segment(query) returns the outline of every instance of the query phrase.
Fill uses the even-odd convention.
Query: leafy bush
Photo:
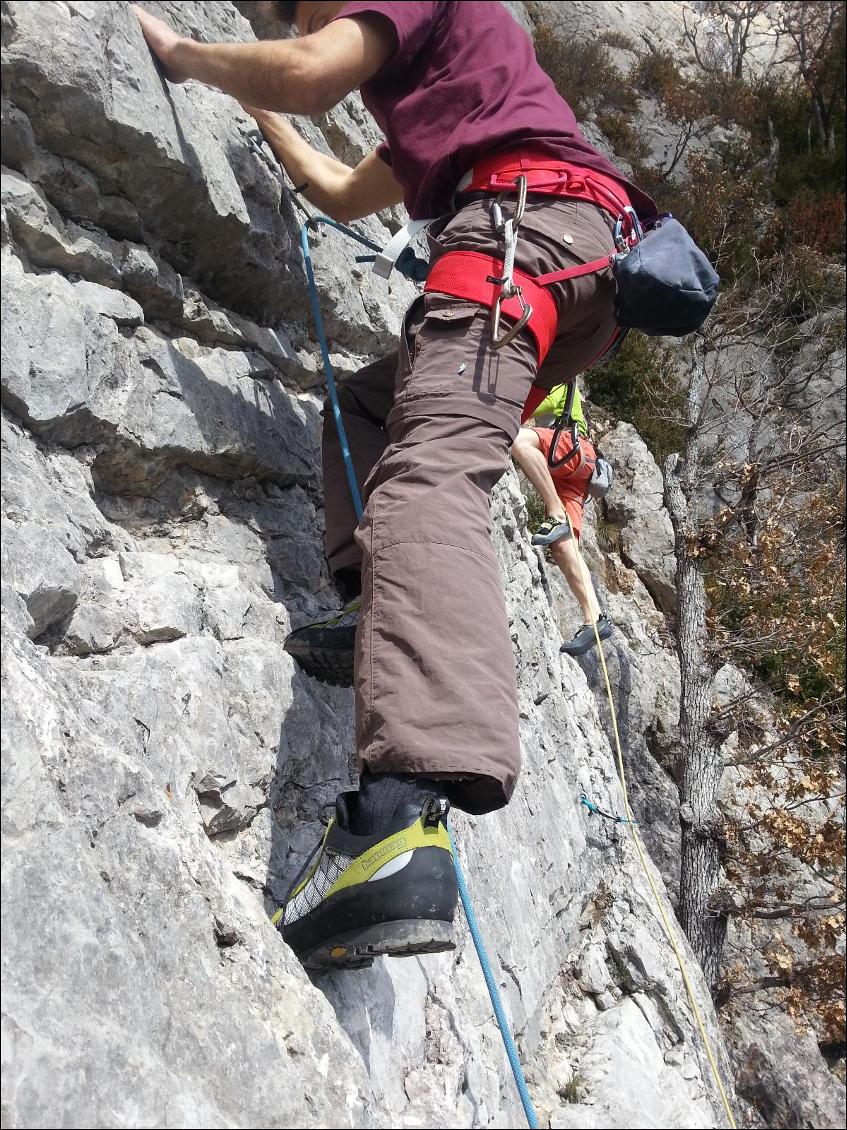
[[[606,46],[600,41],[579,42],[575,40],[563,41],[549,28],[542,25],[536,29],[534,37],[536,56],[541,67],[549,75],[560,94],[568,103],[578,118],[583,118],[595,108],[615,109],[632,113],[637,109],[639,99],[628,78],[615,65]]]
[[[749,124],[752,131],[764,141],[772,136],[778,144],[772,189],[774,200],[779,205],[786,205],[797,195],[810,192],[818,197],[843,191],[845,182],[845,118],[843,109],[834,122],[835,146],[829,153],[814,144],[810,122],[809,97],[800,80],[775,80],[770,78],[751,87],[754,103]]]
[[[822,254],[833,254],[845,250],[845,222],[847,218],[845,211],[845,195],[843,191],[818,196],[806,187],[790,200],[784,211],[786,236],[788,241],[802,244]]]
[[[844,302],[844,273],[833,267],[814,249],[802,243],[793,247],[789,247],[762,264],[760,283],[769,290],[775,301],[771,309],[771,318],[775,325],[783,324],[790,334],[791,326],[802,322],[823,310]]]
[[[694,239],[714,264],[723,281],[727,283],[744,275],[754,260],[761,238],[767,195],[764,170],[754,145],[728,142],[705,150],[698,150],[688,155],[686,177],[663,178],[660,172],[641,161],[633,162],[634,177],[641,187],[655,198],[661,212],[670,212],[686,226]]]
[[[672,347],[637,333],[630,333],[619,350],[607,363],[589,372],[591,402],[606,409],[616,417],[633,424],[660,465],[668,454],[679,449],[683,436],[681,421],[683,400],[676,372],[676,357]]]
[[[671,93],[682,84],[683,80],[672,53],[666,51],[650,50],[642,57],[631,73],[631,80],[644,94],[660,99]]]
[[[845,486],[843,481],[826,484],[807,496],[795,491],[784,495],[794,503],[794,512],[765,519],[755,546],[740,538],[716,555],[707,581],[712,629],[721,650],[734,649],[788,706],[808,705],[816,701],[836,701],[844,692],[845,646],[845,562],[843,524]],[[817,735],[806,730],[805,739],[816,742],[833,740],[825,727]],[[843,734],[843,718],[838,710],[837,727]]]

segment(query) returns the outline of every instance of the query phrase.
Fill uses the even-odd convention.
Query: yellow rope
[[[737,1124],[721,1076],[720,1071],[687,971],[683,953],[649,868],[630,806],[620,737],[610,681],[602,644],[595,619],[593,626],[609,704],[616,749],[616,754],[624,804],[624,810],[641,865],[654,898],[660,919],[676,959],[696,1023],[731,1130],[737,1130]],[[589,592],[590,576],[579,548],[578,540],[571,529],[572,541],[583,576],[583,584]]]

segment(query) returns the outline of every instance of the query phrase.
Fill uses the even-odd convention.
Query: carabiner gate
[[[491,322],[491,348],[497,350],[510,343],[527,324],[532,315],[532,306],[525,301],[520,287],[514,287],[514,293],[511,297],[517,297],[521,307],[521,316],[511,328],[506,332],[502,338],[498,338],[500,326],[500,309],[505,297],[502,290],[492,307]]]

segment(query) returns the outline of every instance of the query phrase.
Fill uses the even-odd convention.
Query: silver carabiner
[[[533,312],[532,306],[525,301],[520,287],[515,287],[513,297],[517,297],[521,307],[521,316],[502,338],[498,338],[500,326],[500,310],[505,296],[501,291],[492,307],[491,322],[491,348],[497,350],[513,341],[517,335],[528,324]]]
[[[527,194],[527,179],[523,174],[514,179],[518,190],[518,197],[514,212],[508,221],[503,221],[499,200],[493,204],[495,222],[498,231],[503,231],[505,241],[503,275],[499,281],[501,290],[491,308],[491,347],[496,350],[510,343],[527,324],[532,314],[532,306],[524,300],[521,287],[514,284],[513,276],[518,227],[525,211]],[[503,302],[517,296],[521,309],[521,315],[514,325],[502,337],[499,337],[501,307]]]
[[[515,183],[518,189],[518,198],[516,207],[512,218],[515,231],[523,218],[526,206],[527,194],[527,179],[525,175],[520,175],[515,179]]]

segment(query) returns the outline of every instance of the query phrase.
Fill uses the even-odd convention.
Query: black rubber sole
[[[301,957],[302,965],[310,971],[328,971],[334,969],[354,969],[370,967],[377,956],[403,957],[451,951],[455,948],[452,922],[417,919],[382,923],[337,935],[325,941]]]
[[[587,643],[577,650],[568,650],[570,644],[566,643],[560,646],[560,653],[568,655],[573,658],[581,658],[588,654],[597,644],[596,636],[592,633]],[[613,634],[612,630],[605,630],[600,632],[599,636],[601,644],[610,638]]]
[[[569,523],[559,523],[548,535],[544,536],[536,534],[531,538],[531,545],[538,547],[546,547],[553,544],[557,541],[569,538],[573,535]]]
[[[329,649],[313,646],[301,640],[289,640],[284,644],[285,649],[298,663],[308,675],[330,685],[349,687],[353,685],[354,658],[352,650]]]

